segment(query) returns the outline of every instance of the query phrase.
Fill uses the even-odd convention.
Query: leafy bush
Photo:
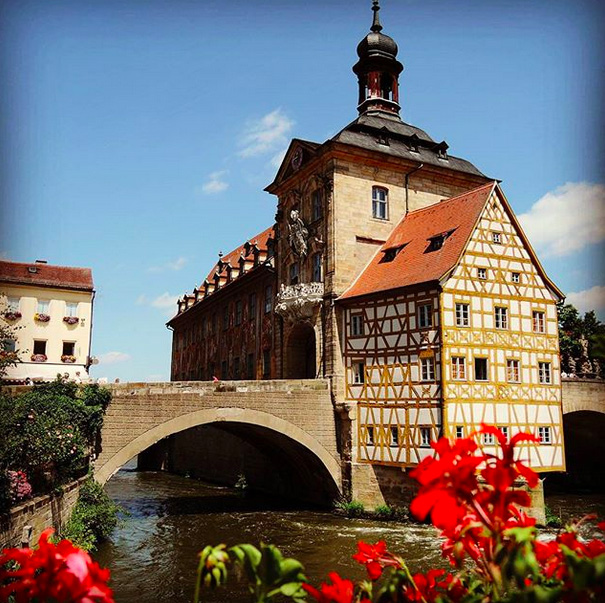
[[[108,538],[118,523],[118,514],[120,509],[107,494],[100,484],[90,478],[81,485],[78,501],[69,521],[62,532],[62,537],[67,538],[81,548],[89,552],[95,550],[98,543]]]
[[[408,518],[408,513],[406,508],[384,504],[376,507],[374,511],[375,516],[380,519],[395,519],[402,520]]]
[[[102,425],[104,413],[111,396],[110,391],[95,385],[80,386],[59,378],[53,382],[36,385],[28,391],[13,398],[0,394],[0,473],[4,474],[8,471],[22,471],[27,475],[35,493],[43,493],[86,473],[90,448],[94,443]],[[4,481],[0,480],[0,513],[7,510],[6,497],[2,489]]]
[[[335,509],[343,513],[348,517],[361,517],[365,512],[365,508],[363,504],[359,501],[352,500],[352,501],[343,500],[335,501]]]
[[[548,527],[560,528],[563,526],[563,522],[560,516],[556,515],[551,508],[547,505],[545,505],[545,509],[546,525]]]

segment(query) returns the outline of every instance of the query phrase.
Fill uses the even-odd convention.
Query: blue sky
[[[355,47],[371,24],[370,0],[43,1],[7,0],[1,6],[2,211],[0,251],[7,259],[92,267],[96,289],[93,353],[101,359],[92,376],[134,380],[169,379],[171,337],[164,325],[174,307],[173,300],[200,283],[218,257],[273,223],[275,199],[262,190],[273,179],[280,156],[292,136],[322,142],[356,117]],[[451,154],[469,159],[487,175],[498,178],[552,278],[580,307],[596,307],[605,318],[605,281],[601,259],[605,250],[605,181],[603,167],[604,15],[600,1],[382,0],[383,29],[397,41],[405,68],[400,80],[403,119],[448,142]]]

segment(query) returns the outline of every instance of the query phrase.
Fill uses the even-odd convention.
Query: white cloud
[[[150,304],[153,307],[161,309],[175,309],[178,296],[169,294],[170,293],[166,292],[151,301]]]
[[[125,362],[131,359],[130,355],[122,352],[116,351],[111,351],[106,353],[105,353],[98,356],[99,364],[114,364],[118,363]]]
[[[270,160],[270,164],[274,169],[278,169],[280,167],[283,160],[286,154],[287,148],[287,147],[281,150],[274,155]]]
[[[571,303],[578,309],[581,314],[591,310],[595,310],[595,312],[601,316],[605,313],[605,286],[595,286],[589,289],[577,292],[571,292],[566,295],[566,303]]]
[[[143,294],[141,294],[137,299],[135,303],[137,304],[135,305],[146,305],[148,302],[147,297]]]
[[[548,193],[538,200],[527,213],[519,215],[519,219],[532,244],[545,256],[564,256],[580,250],[589,245],[605,240],[605,184],[577,183],[567,183]]]
[[[229,185],[224,178],[228,172],[228,170],[224,170],[218,171],[209,174],[207,182],[197,189],[195,190],[201,190],[202,193],[207,194],[216,194],[225,191],[229,186]]]
[[[242,149],[239,153],[240,156],[246,158],[275,152],[286,145],[289,134],[295,122],[287,117],[279,107],[271,112],[256,120],[252,120],[247,123],[240,142]]]
[[[153,266],[148,268],[148,272],[178,271],[182,269],[185,265],[187,263],[187,259],[184,257],[180,257],[175,260],[167,262],[159,266]]]

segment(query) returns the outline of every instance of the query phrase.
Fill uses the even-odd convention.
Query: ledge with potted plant
[[[34,362],[46,362],[47,360],[47,355],[45,354],[32,354],[30,359]]]
[[[34,319],[35,321],[45,323],[50,321],[50,315],[42,313],[35,313],[34,315]]]
[[[76,362],[76,357],[77,356],[73,355],[66,354],[61,356],[61,362],[71,364]]]
[[[6,320],[11,321],[15,321],[21,318],[22,316],[21,312],[8,310],[3,313],[3,316]]]
[[[75,325],[79,322],[79,318],[74,316],[64,316],[62,321],[69,325]]]

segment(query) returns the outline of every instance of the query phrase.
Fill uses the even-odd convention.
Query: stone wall
[[[43,530],[49,527],[54,527],[57,531],[61,530],[68,520],[74,507],[77,503],[80,487],[86,478],[82,478],[63,487],[63,493],[59,495],[50,495],[38,496],[12,508],[8,515],[0,516],[0,548],[27,546],[35,544]]]
[[[605,413],[605,380],[601,379],[564,379],[562,381],[562,394],[563,414],[580,411],[591,411]]]

